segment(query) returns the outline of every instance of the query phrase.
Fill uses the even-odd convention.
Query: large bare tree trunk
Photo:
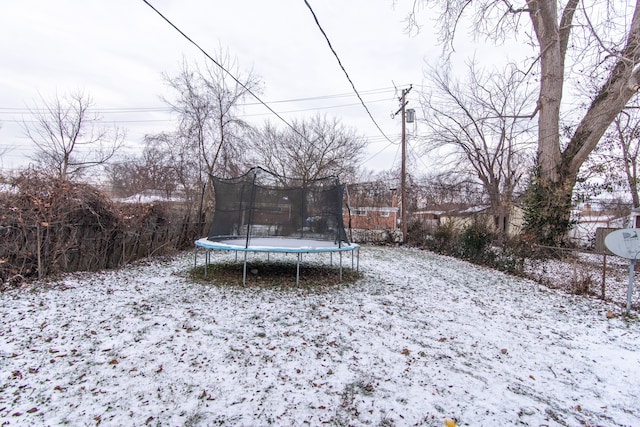
[[[530,15],[540,46],[541,79],[539,104],[538,173],[535,189],[539,194],[535,197],[540,217],[537,229],[532,230],[542,242],[549,243],[558,243],[569,225],[572,192],[580,168],[613,121],[638,89],[638,60],[640,56],[640,9],[637,3],[629,31],[625,48],[619,54],[617,62],[610,75],[579,124],[565,149],[560,150],[560,109],[564,76],[564,64],[571,26],[578,0],[569,0],[558,23],[557,0],[528,0]]]
[[[540,93],[538,103],[539,114],[538,119],[539,126],[538,145],[538,158],[540,169],[540,178],[554,182],[559,179],[558,171],[561,161],[561,154],[558,142],[559,130],[559,121],[564,79],[564,56],[563,45],[566,50],[566,44],[562,43],[560,30],[557,18],[557,4],[555,0],[533,0],[528,2],[532,21],[541,50],[540,62],[541,70]],[[579,0],[571,0],[573,4]]]

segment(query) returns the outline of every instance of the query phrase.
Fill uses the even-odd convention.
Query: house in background
[[[399,224],[399,211],[397,197],[394,191],[385,189],[381,190],[365,183],[349,186],[347,190],[348,199],[343,210],[343,220],[346,228],[351,230],[353,241],[360,242],[401,241],[398,228]]]
[[[629,220],[628,214],[622,216],[618,213],[597,208],[588,203],[586,203],[572,212],[572,219],[576,222],[569,232],[569,239],[573,242],[581,246],[589,247],[594,245],[598,228],[624,228]]]
[[[398,228],[398,214],[399,210],[397,206],[393,206],[387,207],[373,207],[369,206],[361,207],[351,207],[351,227],[356,229],[379,230],[386,230]]]
[[[587,247],[594,245],[597,228],[624,228],[628,219],[628,214],[622,215],[618,212],[596,209],[587,203],[572,212],[572,219],[575,223],[568,233],[569,240],[579,245]],[[495,229],[494,219],[488,206],[480,205],[458,210],[443,212],[439,215],[439,225],[444,226],[448,225],[458,230],[462,230],[474,224],[485,224],[491,229]],[[508,223],[505,227],[506,234],[511,237],[519,235],[524,227],[524,209],[517,205],[513,205],[510,211]]]
[[[485,225],[490,229],[497,231],[493,215],[489,206],[485,205],[478,205],[459,210],[444,212],[439,216],[439,223],[442,227],[448,225],[458,230],[462,230],[472,225],[480,223]],[[504,231],[507,236],[516,236],[522,231],[524,224],[524,210],[519,206],[513,204],[510,208],[508,223],[504,225]]]
[[[429,234],[434,234],[437,230],[440,224],[440,218],[445,212],[441,210],[420,210],[422,211],[410,212],[410,220],[409,224],[411,224],[411,221],[416,221],[422,224],[422,228]]]

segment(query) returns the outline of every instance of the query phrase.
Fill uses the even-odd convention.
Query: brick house
[[[352,229],[375,230],[393,230],[398,228],[399,216],[399,209],[397,205],[397,198],[394,194],[391,198],[391,202],[390,206],[350,206],[350,224]],[[342,210],[345,226],[349,226],[349,212],[346,208]]]

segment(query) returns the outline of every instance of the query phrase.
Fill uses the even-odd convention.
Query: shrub
[[[457,249],[460,237],[452,223],[446,223],[448,224],[441,225],[436,229],[432,237],[426,238],[423,243],[423,247],[432,251],[446,255],[457,256]]]
[[[493,241],[493,235],[484,224],[476,223],[465,228],[462,233],[460,240],[460,253],[463,258],[474,262],[485,263],[493,258],[493,253],[491,250],[491,245]]]
[[[85,184],[53,179],[33,170],[28,170],[5,184],[0,194],[0,290],[15,287],[23,278],[40,277],[59,272],[80,271],[90,271],[116,267],[124,263],[146,256],[165,253],[182,247],[186,239],[184,212],[183,208],[160,204],[117,205],[98,189]]]
[[[508,239],[501,238],[486,225],[477,222],[460,231],[451,222],[440,226],[432,233],[418,234],[419,239],[414,235],[410,243],[423,248],[444,255],[452,256],[512,274],[523,275],[525,260],[539,256],[536,246],[525,237],[520,237]],[[410,232],[421,231],[415,223]]]
[[[418,219],[413,219],[408,223],[406,241],[407,244],[415,246],[423,246],[427,240],[431,239],[431,229],[430,225],[426,221],[422,221]]]

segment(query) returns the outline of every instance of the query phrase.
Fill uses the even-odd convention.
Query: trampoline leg
[[[296,278],[296,287],[299,287],[299,277],[300,263],[301,255],[299,252],[297,255],[297,259]]]
[[[243,274],[243,286],[246,286],[246,282],[247,264],[247,253],[245,250],[244,255]],[[237,250],[236,252],[236,258],[237,256]]]
[[[209,249],[205,250],[205,258],[204,275],[205,280],[207,277],[209,260],[210,256],[209,257],[210,251],[208,250]]]
[[[334,265],[333,264],[333,254],[334,253],[330,252],[330,266]]]
[[[359,247],[357,250],[357,257],[356,272],[359,272]]]
[[[197,258],[198,252],[198,248],[196,245],[194,252],[194,269],[197,268]]]
[[[342,251],[340,251],[340,268],[339,279],[341,283],[342,281]]]

